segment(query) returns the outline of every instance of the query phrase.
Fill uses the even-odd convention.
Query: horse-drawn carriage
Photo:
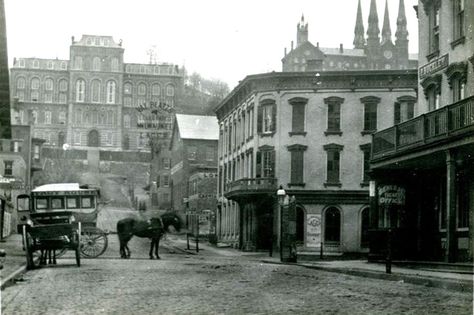
[[[18,232],[23,235],[23,245],[26,252],[27,265],[30,269],[41,263],[46,263],[47,256],[54,260],[68,250],[74,250],[77,267],[80,266],[81,255],[87,257],[97,257],[105,252],[108,244],[107,233],[96,227],[99,208],[100,191],[96,188],[80,185],[76,183],[68,183],[66,184],[51,184],[40,186],[31,191],[31,195],[18,195],[17,200],[17,208],[19,217]]]

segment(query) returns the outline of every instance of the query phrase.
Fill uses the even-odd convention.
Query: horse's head
[[[176,232],[180,232],[182,225],[183,225],[181,217],[174,213],[168,212],[169,213],[164,213],[161,217],[165,230],[169,230],[169,227],[172,226]]]

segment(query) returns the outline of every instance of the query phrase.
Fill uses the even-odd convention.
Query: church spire
[[[367,32],[368,38],[368,44],[370,40],[371,41],[375,42],[375,41],[379,42],[379,34],[380,32],[378,24],[378,17],[376,5],[376,1],[375,0],[371,0],[369,16],[368,21],[368,28]]]
[[[400,0],[399,5],[399,10],[397,20],[397,29],[395,34],[397,42],[401,40],[408,40],[407,22],[405,14],[404,0]]]
[[[297,43],[296,45],[297,47],[304,43],[308,41],[308,23],[305,23],[304,19],[304,15],[302,13],[301,20],[297,26]]]
[[[354,33],[355,34],[353,44],[354,44],[354,48],[359,49],[363,49],[365,45],[364,31],[364,27],[362,17],[362,13],[360,0],[358,2],[358,5],[356,23]]]
[[[387,42],[391,42],[391,31],[389,15],[388,5],[387,1],[389,0],[386,0],[385,7],[384,19],[383,23],[382,34],[382,44]]]

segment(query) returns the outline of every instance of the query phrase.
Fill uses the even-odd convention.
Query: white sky
[[[281,60],[286,46],[289,50],[291,41],[296,42],[296,27],[302,13],[309,24],[309,40],[314,44],[319,41],[321,47],[338,47],[341,42],[345,48],[352,48],[357,7],[357,0],[175,0],[5,0],[9,57],[11,65],[14,57],[31,57],[69,59],[69,47],[72,35],[79,40],[82,34],[111,35],[116,41],[123,40],[125,62],[149,63],[146,51],[152,46],[156,46],[158,63],[167,62],[186,66],[188,73],[199,72],[203,77],[224,80],[232,90],[246,75],[281,70]],[[410,41],[410,54],[418,51],[418,29],[416,15],[413,7],[418,0],[405,0],[405,5]],[[388,0],[392,35],[394,41],[399,0]],[[364,26],[366,32],[370,0],[361,0]],[[385,0],[377,0],[380,31],[383,23]]]

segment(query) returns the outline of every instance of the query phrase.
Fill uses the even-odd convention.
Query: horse
[[[150,259],[154,259],[153,250],[157,259],[161,259],[158,253],[159,243],[161,238],[165,232],[167,232],[170,226],[174,227],[175,231],[179,232],[182,225],[182,221],[180,217],[173,213],[166,213],[157,218],[152,218],[148,220],[143,220],[132,218],[127,218],[117,221],[117,233],[120,244],[120,252],[121,258],[130,258],[130,250],[128,247],[128,243],[133,236],[144,238],[150,238],[151,242],[149,254]]]

